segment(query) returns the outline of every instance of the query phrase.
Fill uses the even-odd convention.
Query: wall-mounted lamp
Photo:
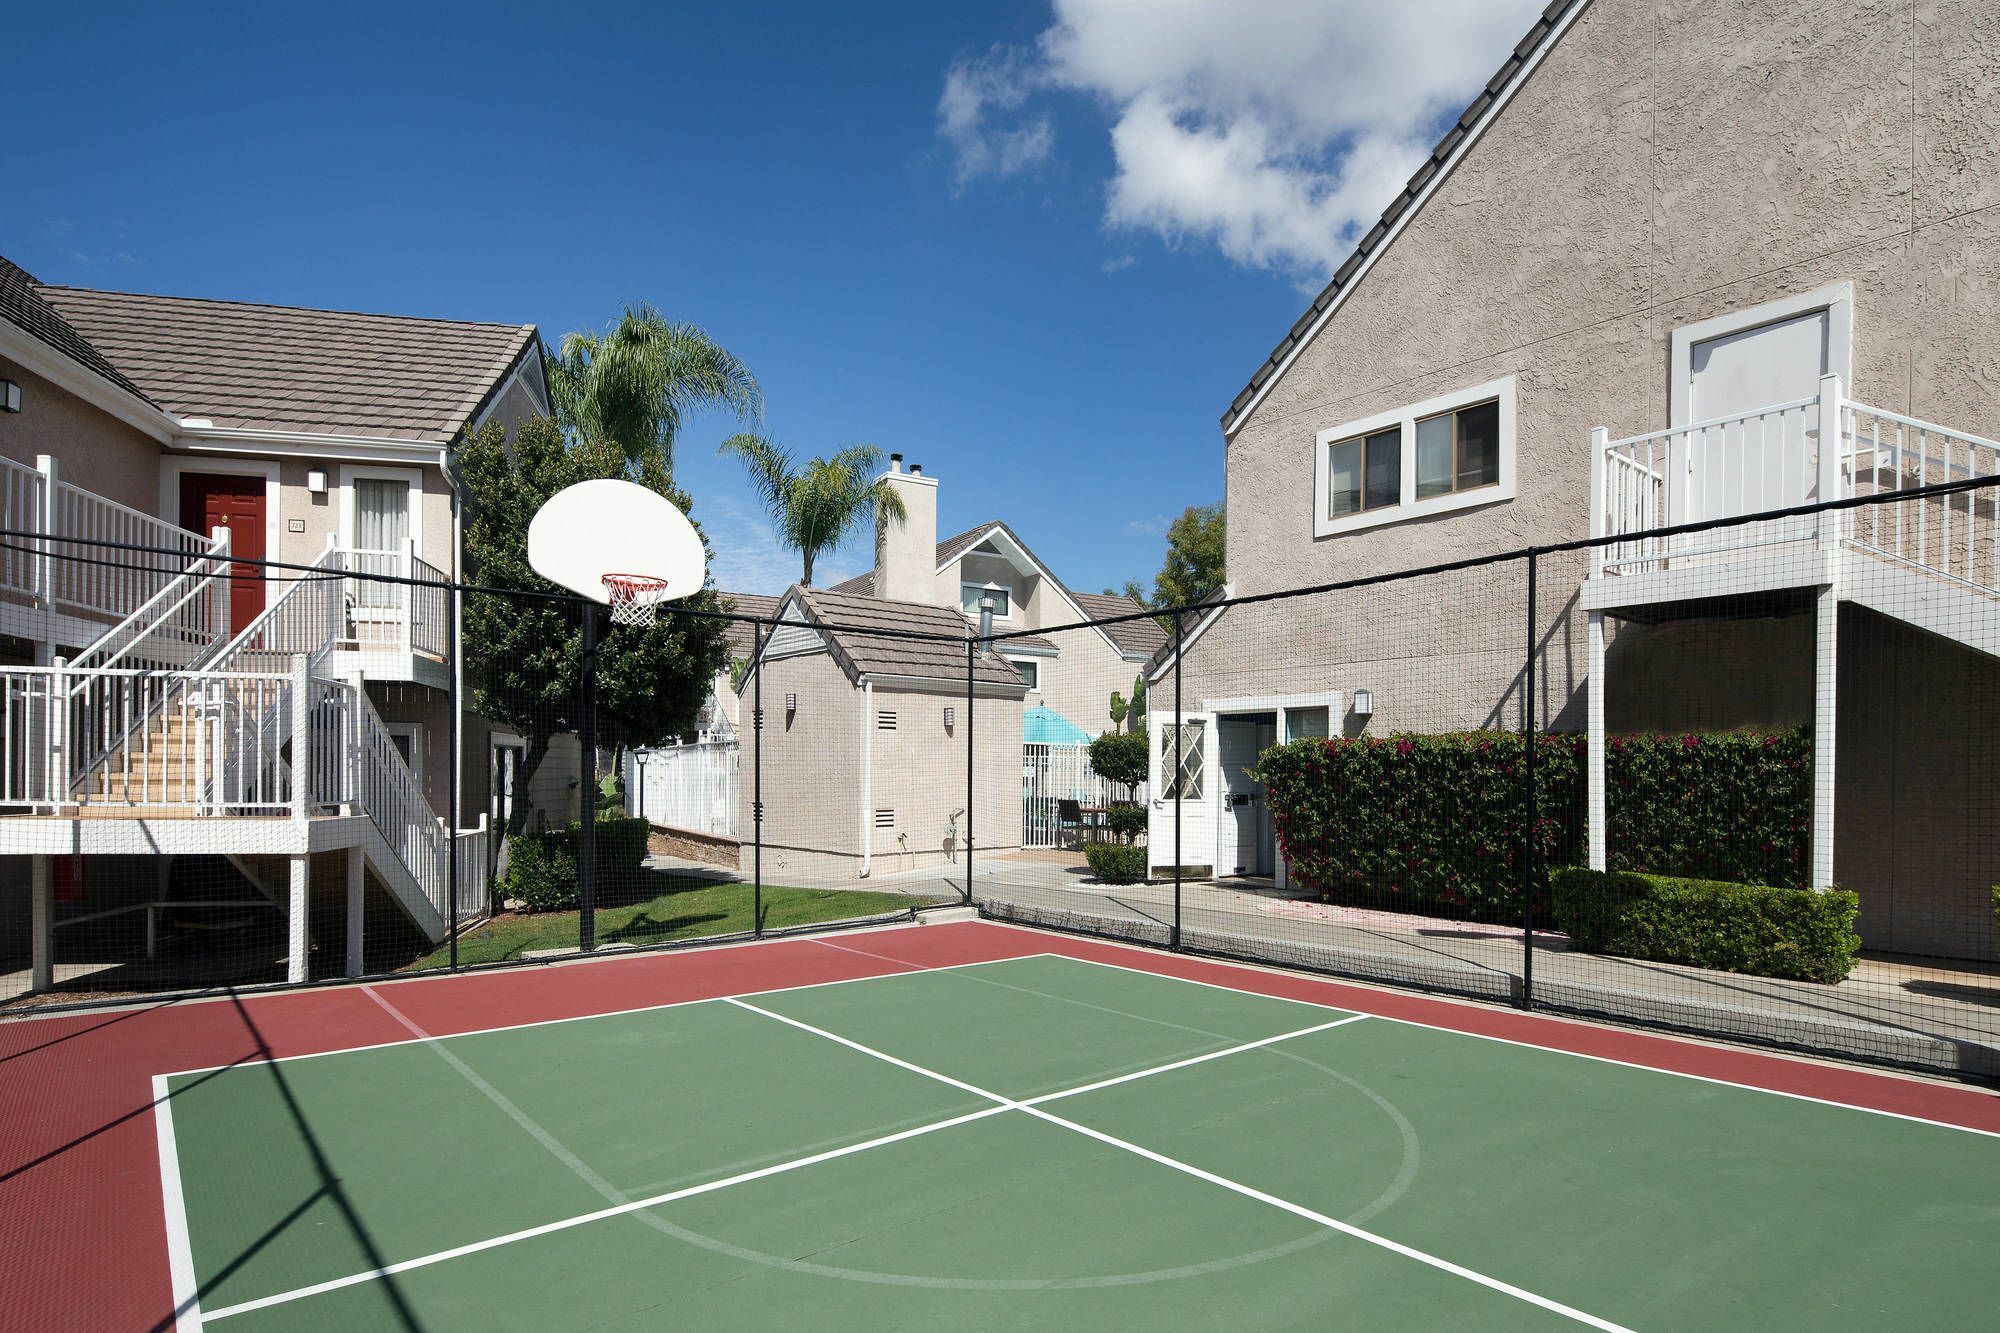
[[[0,380],[0,410],[16,414],[21,411],[21,392],[19,384],[10,380]]]
[[[1373,702],[1372,691],[1367,689],[1359,689],[1354,692],[1352,710],[1355,716],[1364,718],[1373,715]]]
[[[795,692],[787,692],[785,695],[785,710],[788,716],[795,714],[797,707],[797,697]]]
[[[322,495],[326,493],[328,488],[327,474],[324,470],[314,469],[307,472],[307,489],[311,494]]]
[[[949,729],[953,728],[955,723],[955,709],[951,706],[946,706],[943,711],[943,718],[945,727]]]

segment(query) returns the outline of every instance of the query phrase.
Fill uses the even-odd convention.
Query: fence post
[[[974,902],[973,885],[973,810],[976,797],[974,739],[974,690],[975,640],[967,638],[965,720],[967,765],[965,823],[964,829],[965,875],[964,903],[970,905]]]
[[[1520,1004],[1524,1009],[1532,1006],[1534,908],[1536,885],[1537,809],[1535,720],[1537,635],[1537,554],[1531,547],[1527,555],[1526,590],[1526,655],[1523,677],[1523,705],[1524,769],[1525,779],[1524,842],[1522,854],[1523,917],[1523,968]]]
[[[459,833],[460,698],[457,669],[459,650],[458,624],[455,615],[447,615],[447,659],[452,671],[448,690],[447,743],[447,862],[446,925],[449,941],[449,970],[455,971],[458,964],[458,908],[460,848]],[[405,650],[410,651],[417,600],[415,583],[405,583]],[[414,575],[414,546],[412,542],[407,571]],[[447,596],[455,601],[458,591],[455,583]]]
[[[596,734],[597,604],[586,599],[578,599],[583,620],[580,695],[581,718],[579,728],[581,789],[578,860],[579,874],[579,949],[584,952],[594,951],[594,851],[597,795],[596,758]]]
[[[763,928],[762,899],[762,840],[763,811],[761,775],[764,720],[762,697],[763,658],[765,626],[761,619],[754,622],[752,663],[754,668],[752,730],[755,743],[753,759],[753,934],[761,938]]]
[[[1184,655],[1183,612],[1177,608],[1173,614],[1174,644],[1174,749],[1169,787],[1174,799],[1174,839],[1173,906],[1169,945],[1176,952],[1181,948],[1183,876],[1182,854],[1183,764],[1185,753],[1185,719],[1183,711],[1182,678],[1182,660]],[[1204,744],[1210,743],[1211,738],[1204,736]]]

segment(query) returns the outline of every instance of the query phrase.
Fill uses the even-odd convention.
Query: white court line
[[[882,973],[795,985],[627,1008],[471,1029],[465,1031],[398,1039],[262,1059],[250,1062],[240,1059],[226,1064],[175,1071],[164,1076],[172,1078],[209,1073],[238,1066],[261,1068],[267,1065],[394,1048],[426,1042],[447,1041],[489,1034],[626,1016],[727,1001],[741,997],[773,995],[896,978],[914,973]],[[1039,957],[1063,957],[1067,955],[1044,952],[940,966],[918,966],[921,972],[952,972]]]
[[[1953,1130],[1991,1138],[2000,1138],[2000,1132],[1904,1113],[1625,1060],[1419,1021],[1374,1014],[1379,1021],[1513,1046],[1525,1049],[1770,1095],[1776,1097]],[[1260,992],[1068,954],[1053,954],[1077,963],[1151,977],[1162,977],[1238,995]],[[1344,1007],[1316,1001],[1294,1001],[1322,1008],[1345,1011]],[[1761,1058],[1781,1060],[1785,1057],[1745,1051]],[[1114,941],[1101,941],[1109,946],[1126,948]],[[1265,997],[1285,1000],[1293,997]]]
[[[1011,1108],[997,1105],[881,1137],[724,1178],[663,1193],[362,1272],[226,1307],[204,1316],[212,1321],[395,1275],[524,1240],[572,1229],[589,1223],[663,1205],[745,1183],[774,1176],[1003,1113]]]
[[[1198,1055],[1163,1065],[1101,1080],[1097,1082],[1021,1100],[1019,1106],[1029,1108],[1049,1102],[1072,1097],[1272,1045],[1295,1038],[1322,1032],[1364,1020],[1371,1016],[1357,1013],[1341,1019],[1310,1027],[1271,1036],[1225,1049]]]
[[[750,1004],[735,996],[726,1002],[848,1046],[864,1054],[994,1103],[977,1111],[705,1183],[664,1192],[578,1216],[522,1230],[211,1311],[205,1317],[211,1321],[332,1291],[616,1216],[639,1211],[813,1165],[1017,1109],[1027,1109],[1027,1104],[1014,1101]],[[1353,1015],[1334,1023],[1267,1038],[1195,1058],[1206,1060],[1355,1021],[1364,1016]],[[515,1115],[518,1124],[567,1164],[574,1155],[524,1116]],[[454,1057],[433,1046],[492,1099],[505,1100]],[[1038,1102],[1089,1091],[1103,1084],[1093,1084],[1034,1099]],[[370,991],[371,996],[402,1023],[418,1031],[409,1019]],[[1194,1062],[1183,1060],[1141,1073],[1165,1072]],[[422,1035],[413,1040],[434,1043],[437,1039]],[[1112,1082],[1126,1082],[1140,1075],[1126,1075]],[[594,1171],[584,1177],[596,1188]]]
[[[156,1134],[161,1178],[175,1328],[185,1333],[201,1329],[203,1317],[199,1304],[189,1235],[166,1075],[154,1075],[152,1081]]]
[[[1608,1333],[1632,1333],[1623,1326],[1316,1211],[1056,1115],[1036,1104],[1089,1090],[1081,1088],[1024,1101],[1012,1099],[890,1055],[811,1024],[735,999],[736,1005],[920,1075],[1001,1103],[1004,1109],[1017,1110],[1304,1219]],[[1367,1015],[1358,1015],[1286,1036],[1297,1036],[1350,1022]],[[1270,1045],[1280,1037],[1247,1044],[1246,1049]],[[1190,1062],[1183,1061],[1161,1069],[1181,1067]]]

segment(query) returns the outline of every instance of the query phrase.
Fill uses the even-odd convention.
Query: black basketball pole
[[[585,952],[594,951],[594,849],[597,811],[596,736],[597,604],[580,598],[583,617],[580,696],[581,716],[579,730],[583,784],[581,796],[581,833],[579,849],[579,949]]]
[[[974,678],[975,656],[974,640],[968,639],[966,665],[965,726],[967,765],[964,852],[965,888],[963,901],[969,905],[973,900],[973,805],[975,796],[974,731]]]
[[[453,674],[447,729],[448,733],[447,902],[447,928],[449,935],[449,969],[455,971],[458,965],[459,842],[458,836],[460,739],[459,710],[462,704],[460,685],[462,678],[458,618],[459,589],[455,581],[449,591],[447,604],[448,642],[447,661]],[[417,585],[409,585],[407,592],[413,620],[417,593]]]
[[[1170,935],[1170,948],[1177,951],[1181,947],[1183,871],[1182,860],[1182,810],[1185,794],[1183,789],[1186,741],[1182,694],[1182,659],[1184,655],[1183,613],[1177,609],[1173,615],[1175,651],[1174,660],[1174,751],[1168,789],[1174,800],[1174,830],[1173,911]]]

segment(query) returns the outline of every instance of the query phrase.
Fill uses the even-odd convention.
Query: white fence
[[[702,741],[685,745],[628,751],[623,764],[626,813],[656,824],[725,837],[741,837],[739,809],[740,779],[740,746],[737,741]]]
[[[1023,813],[1024,845],[1033,848],[1053,848],[1086,836],[1081,828],[1067,825],[1062,817],[1062,801],[1075,801],[1080,815],[1085,811],[1099,811],[1112,803],[1133,800],[1143,804],[1147,799],[1143,783],[1136,796],[1100,777],[1090,766],[1087,745],[1065,746],[1027,743],[1023,748]]]

